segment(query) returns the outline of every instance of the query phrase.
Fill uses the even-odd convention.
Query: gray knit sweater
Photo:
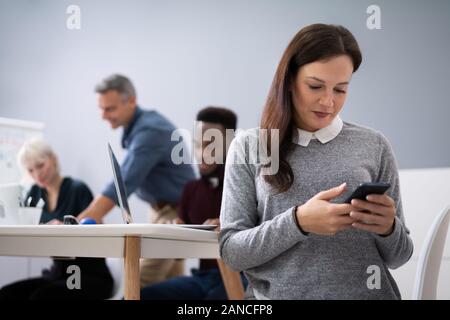
[[[383,135],[371,129],[345,122],[343,128],[337,137],[325,144],[313,139],[306,148],[296,144],[288,159],[294,173],[294,183],[287,192],[277,194],[263,179],[260,165],[251,163],[250,158],[255,155],[259,129],[248,130],[236,136],[230,147],[227,160],[221,210],[220,253],[225,262],[235,270],[244,271],[250,283],[246,293],[248,298],[268,299],[401,299],[400,292],[388,269],[395,269],[406,263],[412,255],[413,245],[404,221],[400,196],[398,172],[395,159],[389,143]],[[341,202],[359,183],[370,182],[388,182],[392,185],[387,194],[396,201],[396,214],[394,231],[387,237],[355,229],[340,232],[333,236],[323,236],[311,233],[306,235],[299,230],[292,212],[294,207],[303,204],[319,192],[347,182],[348,192],[331,202]],[[235,157],[246,159],[242,165]],[[380,286],[375,285],[379,279]]]

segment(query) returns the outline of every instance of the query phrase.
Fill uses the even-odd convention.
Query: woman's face
[[[342,109],[347,93],[348,86],[353,72],[353,64],[351,58],[346,55],[342,55],[323,61],[318,61],[302,66],[297,73],[294,84],[293,93],[293,100],[296,112],[294,117],[296,125],[301,129],[312,132],[319,130],[329,125]]]
[[[55,179],[59,175],[57,167],[57,162],[55,156],[47,156],[27,166],[27,170],[30,175],[37,185],[42,188],[47,188]]]

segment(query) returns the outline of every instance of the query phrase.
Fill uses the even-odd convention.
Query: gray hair
[[[114,74],[107,77],[97,84],[95,88],[95,92],[102,94],[108,91],[113,90],[117,91],[121,95],[126,99],[132,97],[136,97],[136,91],[130,79],[122,75],[118,74]]]

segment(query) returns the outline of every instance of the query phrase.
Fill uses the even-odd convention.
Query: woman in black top
[[[113,280],[104,258],[79,258],[69,259],[54,259],[53,264],[49,270],[44,270],[41,277],[15,282],[0,289],[0,299],[105,299],[112,296]],[[93,199],[92,193],[85,183],[68,177],[60,177],[58,162],[56,156],[48,144],[41,140],[31,140],[24,145],[19,154],[20,163],[28,172],[35,182],[28,194],[26,199],[31,199],[31,206],[35,206],[39,200],[43,199],[45,203],[39,223],[52,224],[61,224],[65,215],[72,215],[76,216],[86,208]],[[80,268],[80,289],[74,288],[69,290],[68,285],[74,283],[68,279],[74,272],[68,272],[68,266],[75,265]]]

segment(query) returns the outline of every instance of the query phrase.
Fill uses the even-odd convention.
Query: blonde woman
[[[81,181],[68,177],[61,176],[57,156],[46,142],[40,139],[34,139],[26,142],[19,152],[18,159],[20,164],[29,174],[35,183],[29,191],[26,199],[31,199],[31,206],[35,206],[41,198],[45,203],[39,223],[54,224],[61,224],[65,215],[72,215],[76,216],[86,208],[94,197],[86,184]],[[43,270],[41,277],[19,281],[6,286],[0,289],[0,300],[9,299],[102,299],[110,297],[113,285],[112,277],[103,258],[77,258],[73,260],[54,260],[50,269]],[[78,265],[81,271],[81,289],[68,290],[66,283],[67,277],[71,275],[66,272],[69,265]]]

